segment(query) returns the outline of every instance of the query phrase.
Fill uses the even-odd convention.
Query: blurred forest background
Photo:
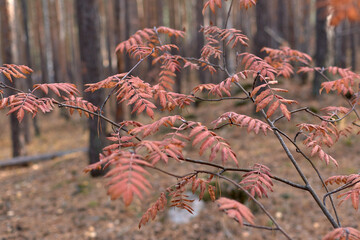
[[[5,63],[24,64],[35,70],[29,79],[16,81],[17,87],[25,90],[37,83],[71,82],[81,88],[83,83],[99,81],[111,75],[121,72],[126,72],[137,62],[127,56],[117,55],[115,51],[117,44],[127,39],[138,30],[146,27],[165,26],[186,31],[186,40],[178,43],[176,39],[169,39],[180,46],[180,55],[198,57],[205,40],[200,30],[200,26],[215,25],[223,27],[230,1],[224,2],[225,6],[214,13],[208,10],[202,15],[204,1],[168,0],[110,0],[80,1],[79,5],[75,0],[0,0],[1,28],[0,42],[2,50],[0,65]],[[316,66],[335,65],[339,67],[350,67],[354,70],[358,68],[356,50],[360,44],[360,32],[359,23],[351,23],[347,21],[336,22],[337,27],[331,27],[327,21],[327,12],[322,8],[317,7],[320,1],[310,0],[273,0],[269,1],[258,1],[256,8],[239,11],[238,2],[234,1],[233,12],[227,26],[242,30],[251,40],[249,49],[239,48],[227,52],[229,69],[235,69],[237,65],[236,54],[245,51],[251,51],[263,57],[260,49],[265,46],[275,48],[282,46],[287,46],[307,53],[314,57]],[[21,128],[16,123],[12,123],[12,136],[22,136],[15,145],[19,145],[13,151],[13,156],[22,155],[23,142],[29,142],[33,134],[40,135],[41,128],[36,119],[30,121],[27,116]],[[200,70],[195,77],[188,69],[178,73],[175,90],[179,92],[190,92],[191,82],[214,82],[222,80],[221,73],[213,76]],[[84,52],[90,52],[95,48],[95,54],[89,57],[100,64],[92,75],[83,76],[85,67],[81,61],[80,50],[84,42],[80,43],[81,37],[99,42],[99,46],[89,47]],[[149,58],[147,64],[142,64],[135,72],[151,83],[156,75]],[[86,7],[89,3],[95,7],[91,13],[92,27],[79,32],[79,23],[83,13],[89,11]],[[113,102],[107,110],[119,121],[129,114]],[[313,95],[318,93],[319,81],[314,81]],[[306,84],[307,75],[298,80],[297,84]]]
[[[203,15],[204,0],[0,0],[0,66],[7,63],[22,64],[31,67],[34,71],[28,79],[16,79],[13,86],[26,92],[36,83],[74,82],[81,91],[84,84],[99,81],[111,75],[129,71],[138,61],[115,51],[117,44],[127,39],[139,29],[165,26],[186,31],[185,39],[164,39],[178,45],[180,55],[199,58],[202,46],[207,42],[199,28],[212,24],[223,28],[231,1],[223,1],[223,7],[214,13],[207,8]],[[233,239],[239,236],[254,239],[277,239],[275,235],[250,229],[240,229],[235,221],[228,219],[214,208],[209,208],[198,216],[198,220],[180,226],[167,220],[165,214],[139,232],[137,228],[137,222],[146,209],[141,204],[148,206],[154,200],[152,196],[127,208],[120,202],[111,202],[104,192],[102,179],[95,180],[80,172],[88,164],[83,153],[40,164],[33,164],[26,168],[7,168],[0,172],[0,239],[181,239],[185,236],[189,239]],[[287,46],[307,53],[314,58],[314,66],[327,66],[350,67],[355,71],[359,69],[360,23],[336,18],[330,19],[326,7],[318,5],[323,0],[258,0],[256,6],[247,10],[239,10],[238,1],[235,1],[227,26],[242,30],[250,39],[249,48],[241,47],[226,50],[228,67],[233,72],[238,66],[237,54],[246,51],[252,52],[262,57],[261,48]],[[100,138],[97,119],[90,123],[90,135],[84,118],[70,117],[67,112],[61,109],[45,116],[41,114],[33,119],[27,114],[22,123],[18,123],[15,115],[6,116],[6,111],[0,111],[0,165],[13,157],[58,152],[66,154],[69,149],[80,151],[91,149],[89,162],[96,161],[101,148],[96,141],[88,144],[89,138]],[[304,239],[319,239],[313,236],[329,232],[320,213],[315,210],[309,220],[304,221],[308,213],[302,209],[315,209],[313,203],[297,192],[290,192],[279,186],[274,192],[273,198],[265,200],[279,219],[286,215],[284,227]],[[271,158],[265,161],[277,171],[292,176],[279,147],[269,138],[249,135],[247,141],[238,141],[234,148],[242,157],[243,165],[249,164],[254,159],[265,158],[271,148]],[[225,78],[221,71],[213,75],[205,71],[191,71],[186,69],[177,73],[174,91],[190,94],[192,87],[200,83],[219,82]],[[310,102],[309,106],[321,107],[317,100],[320,81],[315,75],[297,75],[285,84],[296,89],[295,96]],[[341,143],[336,155],[343,161],[341,170],[349,174],[358,171],[358,163],[354,164],[359,155],[358,140],[350,139]],[[217,114],[243,107],[249,113],[253,111],[253,107],[227,104],[213,106],[212,110],[199,108],[189,113],[211,120]],[[126,106],[118,105],[112,98],[106,106],[106,115],[118,122],[135,118]],[[151,56],[132,73],[151,83],[157,80],[158,69],[153,67]],[[154,189],[166,186],[172,180],[154,172]],[[352,220],[350,207],[342,212],[348,224],[358,224],[359,215]],[[106,95],[100,91],[96,91],[92,101],[99,106]],[[229,136],[237,140],[244,137],[234,131]],[[265,215],[256,216],[265,225],[269,223]],[[327,167],[324,175],[331,176],[333,169]],[[11,85],[1,74],[0,81]],[[52,154],[41,156],[45,159],[53,158]],[[300,227],[303,223],[307,231]],[[256,143],[260,138],[261,146]],[[100,131],[103,136],[107,131]],[[84,94],[87,99],[92,96]]]

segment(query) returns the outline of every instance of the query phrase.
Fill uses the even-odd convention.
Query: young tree
[[[231,72],[225,60],[226,48],[234,48],[238,45],[248,46],[249,39],[241,31],[227,27],[227,18],[222,27],[212,25],[203,27],[202,31],[206,37],[206,42],[202,49],[200,58],[187,58],[172,52],[177,46],[163,41],[163,36],[170,37],[184,38],[185,32],[162,26],[139,30],[117,46],[116,52],[129,54],[138,61],[130,71],[114,75],[100,81],[86,84],[86,90],[90,95],[107,88],[111,89],[109,97],[114,96],[116,100],[133,106],[133,112],[139,114],[143,113],[150,118],[146,125],[136,121],[114,122],[106,116],[102,110],[107,100],[98,102],[98,107],[78,96],[79,92],[75,86],[68,83],[36,84],[29,94],[21,91],[9,97],[1,99],[0,108],[9,108],[9,112],[15,112],[19,121],[23,119],[25,111],[36,115],[38,111],[47,112],[52,110],[55,105],[69,109],[71,113],[76,110],[90,118],[100,119],[111,124],[114,131],[108,139],[112,143],[104,147],[99,161],[90,165],[84,170],[87,172],[112,166],[106,176],[110,179],[107,185],[111,199],[121,198],[127,206],[137,197],[143,199],[145,195],[151,192],[151,175],[148,170],[158,171],[174,178],[174,183],[159,193],[159,197],[140,219],[139,228],[145,224],[168,205],[179,208],[192,212],[191,201],[185,190],[198,191],[200,200],[207,193],[229,217],[238,222],[240,226],[252,227],[260,231],[276,231],[287,239],[293,239],[292,233],[282,225],[259,199],[267,196],[273,189],[275,182],[304,192],[304,197],[308,196],[314,201],[327,221],[323,223],[333,228],[322,240],[349,239],[360,239],[360,231],[351,226],[342,226],[333,197],[337,193],[341,203],[351,199],[351,204],[356,211],[359,206],[360,184],[360,173],[334,176],[324,180],[321,171],[314,163],[316,157],[327,164],[339,165],[337,161],[325,151],[325,146],[332,147],[341,137],[360,133],[359,100],[359,87],[360,75],[348,69],[334,66],[313,67],[311,57],[307,54],[285,47],[274,49],[267,47],[262,49],[264,59],[245,51],[237,55],[243,59],[239,64],[239,71]],[[231,139],[221,135],[221,129],[230,128],[246,128],[248,133],[272,134],[277,140],[301,182],[300,183],[274,175],[270,168],[260,163],[256,163],[250,168],[239,168],[239,159],[231,146]],[[295,74],[295,70],[299,72],[318,72],[325,80],[321,85],[321,91],[328,93],[334,91],[341,95],[352,94],[347,106],[326,106],[319,115],[306,107],[295,108],[298,102],[284,95],[289,90],[279,87],[277,79],[284,77],[284,81]],[[207,102],[240,101],[253,103],[262,118],[255,118],[244,113],[229,111],[215,117],[211,124],[190,120],[181,115],[167,114],[163,116],[157,113],[161,110],[170,112],[176,108],[184,108],[196,100]],[[178,69],[190,68],[197,71],[201,66],[215,75],[219,70],[227,76],[217,84],[201,84],[194,87],[191,93],[183,94],[172,92],[173,79]],[[222,180],[232,185],[247,195],[269,219],[274,227],[259,225],[248,207],[241,203],[225,197],[216,198],[216,188]],[[132,74],[134,69],[152,55],[154,67],[159,66],[158,82],[152,85]],[[6,65],[0,70],[6,77],[19,76],[28,73],[32,70],[20,65]],[[224,6],[222,0],[209,0],[204,3],[203,12],[209,11],[215,12]],[[316,174],[310,178],[318,179],[318,184],[327,191],[323,195],[304,172],[304,166],[300,161],[312,168]],[[176,163],[189,163],[184,174],[166,168],[170,161]],[[310,123],[294,123],[294,114],[305,114],[315,119]],[[196,149],[201,159],[190,158],[183,149],[190,146]],[[252,8],[257,1],[253,0],[239,0],[240,9]],[[40,90],[46,94],[51,90],[62,100],[36,96]],[[286,119],[298,131],[291,137],[283,124]],[[78,12],[85,10],[89,13],[95,9],[86,5],[95,3],[90,1],[83,5],[78,2]],[[249,79],[261,82],[249,91],[245,89],[245,82]],[[241,175],[241,181],[232,179],[229,172]],[[298,143],[299,135],[304,135],[303,147]],[[331,191],[327,185],[337,184],[341,186]],[[335,80],[329,80],[323,72],[333,75]],[[201,92],[207,92],[209,96],[205,98],[199,96]],[[352,120],[343,123],[344,127],[340,127],[338,123],[346,119]],[[79,26],[83,25],[83,16],[79,15]],[[226,16],[230,17],[232,0]],[[12,87],[2,83],[1,88],[6,89]],[[166,135],[159,129],[168,128]],[[309,153],[303,149],[308,147]],[[83,30],[79,29],[80,37]],[[91,66],[86,65],[86,71]]]

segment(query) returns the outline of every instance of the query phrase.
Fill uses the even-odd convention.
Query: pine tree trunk
[[[196,25],[199,26],[199,25],[202,26],[204,25],[204,17],[202,13],[203,5],[203,0],[197,0],[196,3],[196,14],[195,12],[196,18]],[[197,29],[196,40],[196,57],[199,58],[201,57],[201,50],[204,45],[204,37],[203,32],[200,32],[200,29]],[[208,82],[207,75],[204,71],[200,69],[198,72],[197,70],[198,74],[199,80],[201,84],[204,84]]]
[[[350,42],[351,60],[351,67],[353,71],[356,71],[357,67],[357,43],[356,45],[357,39],[357,35],[353,30],[350,36]],[[352,23],[351,25],[351,29],[355,29],[357,25],[357,23]]]
[[[316,44],[315,63],[317,67],[325,67],[327,54],[328,50],[328,46],[326,28],[326,15],[327,11],[326,7],[320,7],[316,9]],[[313,96],[318,96],[321,85],[322,80],[322,76],[318,73],[316,71],[315,76],[315,77],[313,81],[313,85],[312,92]],[[317,4],[320,4],[321,0],[317,0]]]
[[[121,42],[123,34],[121,28],[123,21],[121,21],[121,5],[119,0],[115,0],[114,3],[114,36],[115,45],[119,44]],[[124,120],[125,118],[125,114],[124,110],[123,103],[118,103],[116,99],[115,100],[115,118],[116,122],[120,122]],[[118,52],[116,53],[117,59],[117,72],[120,73],[125,72],[125,70],[124,55]],[[125,36],[123,37],[124,39],[122,40],[125,40]]]
[[[265,56],[264,52],[260,52],[263,47],[269,47],[271,43],[270,42],[269,37],[265,31],[266,27],[270,27],[269,8],[269,3],[266,1],[258,1],[256,7],[256,22],[257,30],[254,39],[255,45],[254,54],[262,58]]]
[[[345,20],[340,23],[335,28],[335,36],[334,47],[335,51],[334,58],[334,65],[342,68],[346,68],[347,66],[347,40],[349,36],[349,35],[344,34],[345,29],[347,29]]]
[[[99,18],[97,0],[89,0],[85,1],[81,0],[76,0],[76,5],[78,25],[80,53],[83,84],[98,82],[100,79],[102,67],[101,66],[100,41],[99,30]],[[89,118],[89,129],[90,133],[89,144],[89,160],[90,164],[94,163],[99,161],[99,153],[101,152],[104,145],[105,137],[105,124],[95,117],[93,119]],[[100,106],[104,100],[103,95],[103,91],[99,90],[93,93],[84,93],[85,98],[96,106]],[[102,171],[91,171],[91,176],[98,176],[102,174]]]
[[[9,64],[13,63],[13,58],[11,50],[11,43],[12,39],[11,36],[10,19],[8,10],[9,10],[8,5],[6,0],[0,0],[0,13],[1,17],[0,21],[1,27],[1,38],[2,43],[1,46],[2,54],[2,58],[3,62]],[[16,117],[16,113],[12,113],[10,116],[11,139],[12,141],[12,153],[13,157],[20,156],[24,150],[24,147],[20,137],[20,125]],[[6,77],[5,83],[10,86],[15,88],[16,86],[15,82],[10,82]],[[12,95],[16,93],[12,90],[8,90],[6,95]]]

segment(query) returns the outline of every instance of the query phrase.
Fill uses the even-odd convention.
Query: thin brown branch
[[[215,101],[217,102],[225,100],[246,100],[250,98],[246,97],[224,97],[216,99],[207,99],[195,96],[193,97],[196,99],[202,101]]]
[[[126,79],[130,74],[132,72],[146,59],[153,53],[155,49],[153,48],[151,52],[143,58],[138,61],[129,71],[130,72],[128,72],[120,79],[122,80]],[[108,100],[115,91],[116,91],[117,87],[114,87],[111,91],[107,96],[100,108],[100,112],[102,112],[104,107]]]
[[[330,213],[322,203],[319,197],[312,187],[307,178],[304,174],[302,170],[286,144],[278,131],[273,131],[274,135],[278,138],[279,142],[289,159],[304,182],[306,187],[311,195],[322,211],[334,228],[336,228],[339,226]],[[277,129],[274,124],[274,123],[268,119],[266,114],[264,110],[263,109],[260,111],[263,117],[268,123],[272,129]],[[241,84],[235,82],[236,85],[254,102],[256,102],[254,100]]]
[[[277,230],[281,232],[287,239],[292,239],[287,232],[283,229],[282,228],[276,220],[266,209],[262,203],[261,203],[245,189],[238,183],[231,179],[218,173],[210,172],[212,171],[200,170],[194,170],[198,173],[205,173],[207,174],[216,176],[227,181],[235,186],[245,193],[251,200],[255,202],[255,203],[268,217],[274,224],[277,228]]]
[[[296,183],[293,182],[289,180],[275,176],[269,175],[269,177],[275,180],[291,186],[299,189],[306,190],[307,190],[306,186]],[[253,169],[235,168],[225,168],[219,173],[222,174],[223,172],[230,171],[249,172],[253,171]]]
[[[150,166],[146,165],[145,167],[150,168],[156,170],[165,174],[179,179],[189,176],[193,174],[197,174],[195,173],[190,173],[183,175],[177,175],[172,173],[159,168],[154,166]]]
[[[286,138],[295,146],[296,150],[296,152],[300,153],[309,163],[312,167],[313,169],[316,173],[327,193],[329,192],[329,191],[322,177],[320,172],[316,167],[314,164],[299,147],[288,135],[278,129],[275,130],[277,131]],[[335,205],[331,196],[330,195],[330,200],[335,216],[337,220],[338,225],[341,226],[340,219],[339,219]],[[325,207],[325,204],[324,205]]]
[[[225,70],[221,65],[210,63],[210,62],[195,58],[191,57],[185,57],[184,59],[188,60],[189,61],[195,61],[197,62],[206,64],[215,68],[221,69],[220,70],[225,72]]]
[[[331,199],[331,195],[341,191],[350,187],[351,187],[360,182],[360,180],[354,182],[348,183],[324,195],[323,199],[323,203],[325,206],[326,197],[328,197],[328,195]]]

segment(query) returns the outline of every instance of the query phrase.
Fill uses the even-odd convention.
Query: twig
[[[219,102],[217,101],[230,100],[246,100],[250,98],[246,97],[224,97],[216,99],[207,99],[195,96],[193,97],[196,99],[202,101],[215,101]]]
[[[123,80],[127,78],[131,72],[135,70],[140,64],[142,62],[146,59],[154,52],[154,47],[151,52],[143,58],[138,61],[130,70],[130,71],[125,74],[123,78],[120,79]],[[100,112],[102,112],[105,105],[112,94],[116,91],[117,87],[114,87],[111,91],[107,96],[100,108]]]
[[[223,71],[225,71],[225,70],[221,65],[210,63],[210,62],[195,58],[191,57],[185,57],[184,59],[191,61],[195,61],[197,62],[206,64],[215,68],[217,68]]]
[[[276,228],[264,226],[254,225],[246,223],[243,223],[243,225],[249,227],[259,229],[274,231],[278,230],[280,229],[276,227]]]
[[[292,239],[284,229],[282,229],[282,228],[275,219],[266,209],[260,202],[245,189],[239,184],[233,180],[218,173],[216,173],[204,170],[194,170],[199,173],[204,173],[216,176],[225,180],[231,183],[235,186],[241,190],[252,200],[256,203],[259,207],[269,218],[274,224],[277,228],[277,230],[281,232],[287,239]]]
[[[145,167],[150,168],[156,170],[165,174],[176,178],[179,179],[186,177],[190,175],[194,174],[196,173],[190,173],[183,175],[177,175],[164,170],[154,166],[144,165]]]
[[[352,182],[344,185],[324,195],[323,200],[324,206],[325,204],[326,197],[329,197],[327,196],[331,197],[331,195],[343,190],[347,188],[351,187],[360,182],[360,180],[354,182]]]
[[[276,130],[289,140],[295,147],[296,148],[296,152],[300,153],[309,163],[312,167],[313,169],[316,173],[327,193],[329,192],[329,191],[319,171],[314,164],[298,146],[288,135],[278,129],[276,129]],[[341,223],[339,218],[337,212],[335,205],[331,196],[330,195],[330,199],[331,205],[333,209],[338,225],[341,226]],[[324,205],[325,207],[325,204]]]
[[[338,228],[338,225],[330,213],[322,203],[317,194],[314,190],[306,177],[292,154],[278,131],[273,131],[273,132],[278,139],[281,145],[289,159],[304,182],[308,191],[311,195],[322,211],[334,228]],[[263,117],[268,123],[272,129],[277,129],[274,125],[274,123],[269,119],[268,119],[266,114],[264,110],[263,109],[260,111]],[[255,101],[250,95],[244,88],[242,85],[237,82],[234,82],[254,103]]]
[[[295,183],[289,180],[275,176],[269,175],[267,175],[271,178],[277,181],[284,183],[293,187],[298,188],[303,190],[307,190],[306,186]],[[230,171],[249,172],[253,171],[253,169],[235,168],[225,168],[219,173],[222,174],[223,172]]]

